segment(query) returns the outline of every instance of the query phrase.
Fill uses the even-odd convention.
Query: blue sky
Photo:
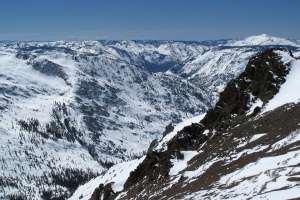
[[[300,39],[300,0],[195,0],[108,0],[104,1],[100,0],[0,0],[0,40],[92,40],[96,39],[109,40],[115,39],[120,40],[126,39],[151,40],[199,40],[237,38],[243,38],[252,35],[256,35],[264,33],[274,36],[296,39]]]

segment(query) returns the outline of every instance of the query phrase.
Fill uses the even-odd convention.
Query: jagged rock
[[[264,104],[271,100],[279,90],[280,86],[285,82],[285,78],[290,69],[289,63],[284,64],[276,51],[288,52],[292,58],[292,54],[287,49],[275,49],[273,48],[259,53],[250,60],[245,71],[237,78],[229,82],[225,89],[220,95],[220,99],[214,108],[209,110],[203,120],[199,123],[195,123],[185,127],[180,131],[169,141],[167,150],[161,151],[154,149],[149,150],[145,159],[130,175],[125,184],[123,195],[118,196],[118,199],[126,199],[130,198],[137,199],[145,198],[154,199],[180,199],[189,194],[193,197],[193,192],[202,191],[206,191],[203,196],[209,196],[209,192],[221,177],[233,172],[244,167],[251,162],[256,162],[259,158],[263,158],[272,155],[281,155],[291,150],[284,148],[278,151],[269,149],[274,144],[298,129],[300,118],[293,115],[299,111],[299,104],[283,106],[259,118],[254,118],[260,111],[262,107],[256,107],[251,115],[246,115],[251,98],[261,99]],[[188,176],[181,173],[183,175],[178,174],[179,181],[172,183],[173,179],[167,174],[173,165],[170,161],[178,155],[178,161],[185,158],[179,155],[184,151],[198,151],[203,144],[206,145],[200,150],[204,152],[196,156],[184,172],[196,171],[205,165],[206,162],[211,162],[203,172],[190,183]],[[256,153],[242,155],[236,159],[231,159],[227,154],[237,154],[248,148],[252,149],[250,144],[237,146],[235,138],[251,138],[258,133],[262,133],[261,146],[266,146],[265,149],[260,150]],[[204,135],[204,130],[210,130],[215,135]],[[237,183],[233,183],[229,186],[224,185],[224,190],[234,187]],[[220,194],[223,188],[218,188]],[[292,147],[299,149],[296,144]],[[226,194],[225,199],[231,195]],[[262,148],[258,145],[257,149]],[[260,144],[257,142],[253,144]],[[267,153],[274,151],[274,153]]]
[[[31,56],[32,55],[28,54],[22,52],[18,52],[16,55],[16,58],[26,60],[28,60]]]
[[[166,136],[166,135],[174,130],[174,126],[170,123],[167,127],[166,125],[166,128],[164,132],[163,133],[163,137]]]
[[[275,52],[276,50],[289,51],[285,49],[276,49],[272,48],[257,54],[249,62],[244,72],[238,77],[228,83],[224,91],[220,95],[219,100],[214,108],[209,110],[201,123],[210,129],[225,129],[231,124],[229,122],[233,115],[242,115],[246,113],[250,101],[251,95],[256,99],[259,99],[265,103],[269,101],[278,91],[281,84],[285,83],[285,77],[289,70],[288,65],[284,64],[279,56]]]
[[[164,178],[168,176],[169,168],[171,167],[171,163],[170,160],[173,156],[174,152],[164,152],[164,153],[152,151],[152,152],[147,153],[146,157],[142,163],[137,168],[137,169],[130,173],[130,175],[126,182],[125,183],[123,188],[128,189],[140,181],[144,178],[147,177],[147,181],[152,182],[158,182],[163,180]],[[138,189],[139,190],[143,188]],[[142,187],[144,186],[139,186]]]
[[[111,198],[114,194],[113,190],[112,189],[112,183],[108,184],[100,184],[96,189],[92,195],[93,196],[89,199],[92,200],[100,200],[98,199],[105,200],[110,200]]]

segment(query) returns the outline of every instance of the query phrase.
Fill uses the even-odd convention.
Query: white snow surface
[[[183,128],[192,124],[193,123],[198,123],[205,117],[206,113],[205,113],[186,120],[180,123],[175,126],[173,131],[169,133],[159,141],[158,145],[155,148],[155,150],[159,151],[163,151],[167,150],[167,143],[176,135],[178,131],[182,130]]]
[[[178,173],[179,172],[184,169],[188,166],[188,161],[192,159],[192,158],[198,154],[198,152],[196,151],[181,151],[181,152],[184,156],[185,157],[181,160],[182,159],[172,159],[171,161],[173,165],[174,166],[170,169],[169,174],[170,175],[177,175]]]
[[[224,176],[214,184],[215,186],[208,190],[203,190],[190,194],[185,195],[184,199],[191,199],[195,200],[205,198],[209,194],[215,194],[209,198],[212,200],[225,199],[235,200],[246,199],[277,199],[275,200],[300,198],[300,187],[298,181],[290,181],[289,178],[299,178],[300,166],[299,168],[300,150],[292,149],[288,153],[281,155],[276,155],[262,158],[254,162],[252,162],[237,170]],[[289,145],[300,141],[300,132],[298,129],[287,136],[287,137],[279,141],[271,146],[271,152],[279,150]],[[190,178],[196,178],[198,177],[214,163],[223,158],[215,158],[200,166],[198,170],[192,172],[188,171],[183,174],[189,178],[186,182],[191,182]],[[249,151],[254,152],[266,149],[269,146],[255,146],[258,148]],[[235,160],[232,156],[236,157],[237,155],[228,155],[228,162],[231,162]],[[243,151],[238,154],[246,153]],[[262,135],[260,133],[257,137]]]
[[[262,107],[263,103],[259,98],[253,103],[252,104],[249,110],[246,115],[251,115],[256,107]]]
[[[256,134],[251,137],[248,143],[249,143],[253,142],[266,135],[265,133],[260,133],[262,134]]]
[[[293,132],[283,139],[277,142],[271,146],[271,150],[268,152],[272,152],[282,148],[286,146],[294,143],[298,141],[300,141],[300,132],[298,131],[294,131],[296,132]]]
[[[36,118],[43,126],[52,119],[51,112],[55,103],[67,103],[69,115],[73,118],[75,127],[84,132],[82,139],[88,144],[95,145],[95,150],[103,161],[119,163],[122,156],[129,157],[133,154],[139,154],[148,147],[149,142],[159,136],[166,125],[170,123],[173,116],[175,123],[189,118],[205,111],[216,102],[218,94],[223,89],[227,82],[241,73],[250,57],[259,51],[256,46],[252,49],[251,45],[261,45],[270,44],[269,37],[264,36],[257,40],[247,40],[239,47],[224,48],[218,45],[209,46],[196,43],[172,42],[138,42],[134,41],[102,42],[95,41],[73,42],[60,41],[54,42],[43,42],[0,44],[0,89],[5,92],[0,93],[0,106],[5,108],[0,114],[0,141],[1,174],[22,180],[18,182],[18,190],[12,187],[0,188],[0,199],[5,194],[14,194],[20,191],[32,199],[39,199],[42,189],[54,189],[43,184],[37,185],[37,182],[28,182],[27,176],[41,177],[45,173],[51,173],[52,168],[57,173],[66,168],[90,170],[99,173],[106,169],[77,141],[73,143],[63,139],[55,141],[21,130],[17,120]],[[32,62],[46,60],[60,65],[67,76],[67,82],[58,76],[50,76],[33,69]],[[81,106],[90,108],[85,112],[98,111],[89,116],[97,115],[103,129],[94,135],[100,144],[95,144],[92,135],[84,121],[87,116],[81,110]],[[75,93],[85,81],[102,92],[92,99],[81,97],[82,103],[76,102],[76,98],[81,96]],[[200,122],[204,115],[200,115],[177,125],[174,131],[161,140],[156,150],[164,150],[168,141],[182,128],[187,125]],[[146,62],[162,65],[169,63],[174,63],[174,67],[179,67],[178,71],[169,70],[165,73],[150,73],[144,66]],[[195,88],[194,84],[201,86],[196,90],[202,95],[204,103],[195,97],[190,97],[194,90],[187,94],[187,88]],[[29,60],[17,59],[16,55],[20,49],[32,56]],[[274,39],[272,44],[283,44],[282,40]],[[113,100],[117,100],[125,104],[117,105]],[[299,43],[290,43],[284,42],[296,47]],[[178,87],[172,85],[168,87],[165,85],[173,83]],[[294,65],[298,65],[299,61],[293,61]],[[59,187],[63,192],[67,188]],[[104,107],[106,112],[100,112]],[[72,51],[68,53],[64,49]],[[86,95],[94,93],[90,91]]]
[[[258,45],[283,45],[300,46],[296,41],[292,41],[288,39],[275,37],[270,36],[266,34],[260,34],[262,35],[251,36],[241,40],[233,40],[230,42],[229,42],[228,46],[241,46]]]
[[[270,172],[279,168],[283,168],[282,173],[281,171],[282,176],[286,175],[295,167],[288,167],[298,164],[299,154],[300,151],[296,151],[294,152],[290,152],[285,155],[263,158],[256,162],[247,165],[241,169],[236,171],[221,178],[220,183],[228,186],[243,179],[246,182],[252,181],[244,178],[251,177],[256,177],[259,179],[253,183],[243,190],[243,192],[248,192],[254,194],[261,192],[260,190],[265,188],[261,188],[262,184],[268,182],[267,180],[273,181],[277,182],[276,179],[273,179],[272,174],[269,174],[268,171]],[[274,189],[279,188],[286,184],[278,182],[276,188],[272,188]],[[239,184],[242,185],[244,184]]]
[[[85,184],[79,187],[69,200],[89,200],[94,191],[100,184],[104,184],[113,183],[112,186],[113,191],[116,192],[123,190],[123,188],[124,184],[129,176],[130,172],[134,171],[139,164],[144,160],[145,156],[142,157],[142,158],[130,161],[117,164],[112,167],[103,175],[91,180]]]
[[[286,63],[290,62],[291,63],[291,67],[290,72],[286,77],[286,82],[281,86],[279,91],[274,97],[274,98],[269,101],[263,110],[263,113],[267,112],[288,103],[298,103],[300,99],[300,89],[299,91],[300,85],[300,61],[298,60],[292,59],[288,54],[284,52],[280,54],[282,56],[282,60]]]
[[[60,42],[47,42],[0,44],[0,133],[1,177],[9,178],[19,188],[5,187],[0,187],[0,199],[7,195],[18,193],[32,199],[40,199],[43,190],[53,190],[54,186],[47,187],[45,178],[40,183],[36,181],[29,181],[28,176],[33,176],[39,180],[41,176],[51,179],[51,173],[63,174],[66,169],[81,170],[87,173],[99,174],[107,168],[100,163],[118,163],[140,155],[147,149],[150,142],[159,136],[165,127],[172,121],[176,123],[205,111],[208,105],[194,95],[196,90],[206,99],[206,92],[194,86],[176,75],[167,75],[163,73],[150,73],[139,60],[140,56],[133,53],[142,51],[149,61],[157,63],[162,62],[179,62],[182,58],[180,54],[186,51],[186,55],[202,53],[202,45],[191,45],[167,42],[163,44],[170,49],[177,48],[176,55],[172,53],[163,61],[159,60],[160,54],[154,54],[158,47],[147,43],[143,44],[135,42],[123,42],[115,44],[102,44],[96,41],[80,42]],[[65,138],[54,140],[46,138],[35,132],[25,130],[20,127],[19,120],[37,119],[41,130],[46,130],[46,125],[53,120],[52,111],[56,103],[64,103],[73,126],[82,134],[79,139],[70,142]],[[53,69],[53,65],[58,67],[65,75],[65,80]],[[58,186],[57,190],[68,193],[67,188]],[[17,56],[20,52],[30,58],[24,59]],[[127,51],[130,56],[123,55],[123,51]],[[38,67],[34,68],[35,63]]]
[[[248,47],[242,48],[235,48],[223,49],[213,48],[206,51],[202,54],[195,56],[195,58],[188,61],[178,70],[172,68],[166,73],[171,74],[177,74],[184,77],[187,77],[188,81],[200,86],[204,88],[210,92],[211,98],[210,100],[214,105],[218,99],[218,94],[223,91],[228,81],[238,76],[245,69],[246,65],[249,60],[258,50]]]

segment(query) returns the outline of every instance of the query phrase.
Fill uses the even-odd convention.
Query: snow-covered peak
[[[247,37],[245,39],[237,40],[233,40],[228,43],[228,46],[244,46],[261,45],[288,45],[300,47],[299,43],[293,41],[288,39],[276,37],[273,37],[266,34],[262,34],[260,35],[259,35]]]
[[[282,61],[285,63],[290,63],[291,69],[289,74],[287,75],[285,83],[282,85],[279,91],[274,97],[274,98],[269,101],[263,110],[263,112],[265,112],[273,110],[285,104],[292,103],[298,103],[300,100],[300,89],[299,91],[300,83],[300,61],[292,58],[287,52],[277,51],[277,52],[281,57]]]

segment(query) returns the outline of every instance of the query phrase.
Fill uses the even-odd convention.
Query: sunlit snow
[[[287,76],[286,78],[286,82],[282,85],[279,91],[275,96],[275,97],[268,102],[263,112],[267,112],[283,105],[289,103],[295,103],[299,102],[300,96],[300,61],[298,60],[292,60],[291,63],[291,68],[290,72]]]

